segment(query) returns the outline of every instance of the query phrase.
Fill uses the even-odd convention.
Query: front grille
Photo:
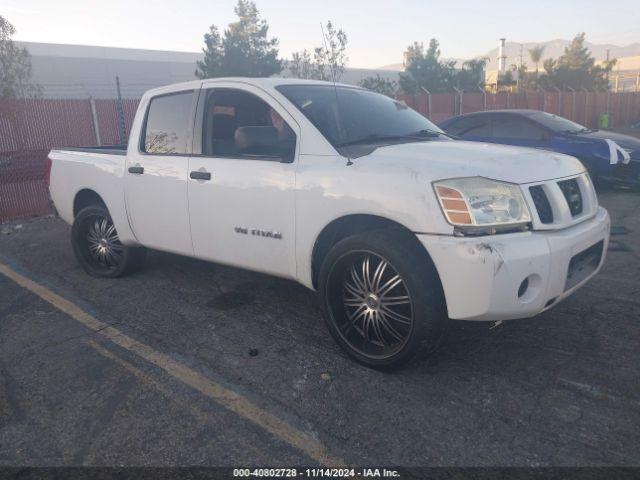
[[[552,209],[546,194],[542,186],[537,185],[529,188],[530,193],[539,216],[541,223],[545,224],[549,224],[553,222],[554,218]]]
[[[558,182],[558,184],[567,202],[572,216],[574,217],[581,214],[583,210],[583,200],[577,180],[574,177],[573,179],[565,180]]]

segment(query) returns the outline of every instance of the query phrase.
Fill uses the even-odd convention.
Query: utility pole
[[[126,145],[127,143],[126,126],[125,122],[123,102],[121,93],[119,77],[116,75],[117,100],[116,107],[117,110],[119,139],[120,139],[120,145]]]
[[[92,117],[92,122],[97,145],[100,146],[102,145],[98,120],[97,112],[94,98],[90,95],[89,100]]]
[[[519,56],[520,60],[520,69],[522,69],[523,65],[523,44],[520,44],[520,52]]]
[[[524,79],[522,77],[524,76],[523,67],[523,44],[520,44],[519,52],[519,56],[520,62],[519,61],[518,82],[518,90],[522,90],[523,82]]]

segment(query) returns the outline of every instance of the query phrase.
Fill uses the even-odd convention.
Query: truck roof
[[[145,94],[149,95],[160,94],[176,90],[192,88],[199,88],[201,83],[210,84],[221,82],[234,82],[247,84],[265,88],[273,88],[283,85],[318,85],[333,86],[334,82],[325,81],[294,78],[266,77],[220,77],[201,80],[196,80],[167,85],[151,89]],[[352,88],[360,88],[360,87],[336,82],[335,85],[338,86]]]

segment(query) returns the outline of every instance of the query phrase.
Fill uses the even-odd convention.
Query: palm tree
[[[531,60],[535,64],[536,68],[535,73],[536,86],[538,81],[538,67],[545,49],[545,46],[541,45],[537,45],[537,46],[533,48],[528,50]]]

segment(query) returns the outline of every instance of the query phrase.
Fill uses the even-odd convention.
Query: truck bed
[[[52,160],[49,190],[52,199],[61,218],[69,223],[73,222],[74,214],[74,200],[79,191],[86,188],[97,194],[109,209],[117,225],[118,230],[126,234],[126,209],[124,203],[124,180],[126,161],[126,147],[121,145],[116,146],[72,147],[53,149],[48,156]]]

